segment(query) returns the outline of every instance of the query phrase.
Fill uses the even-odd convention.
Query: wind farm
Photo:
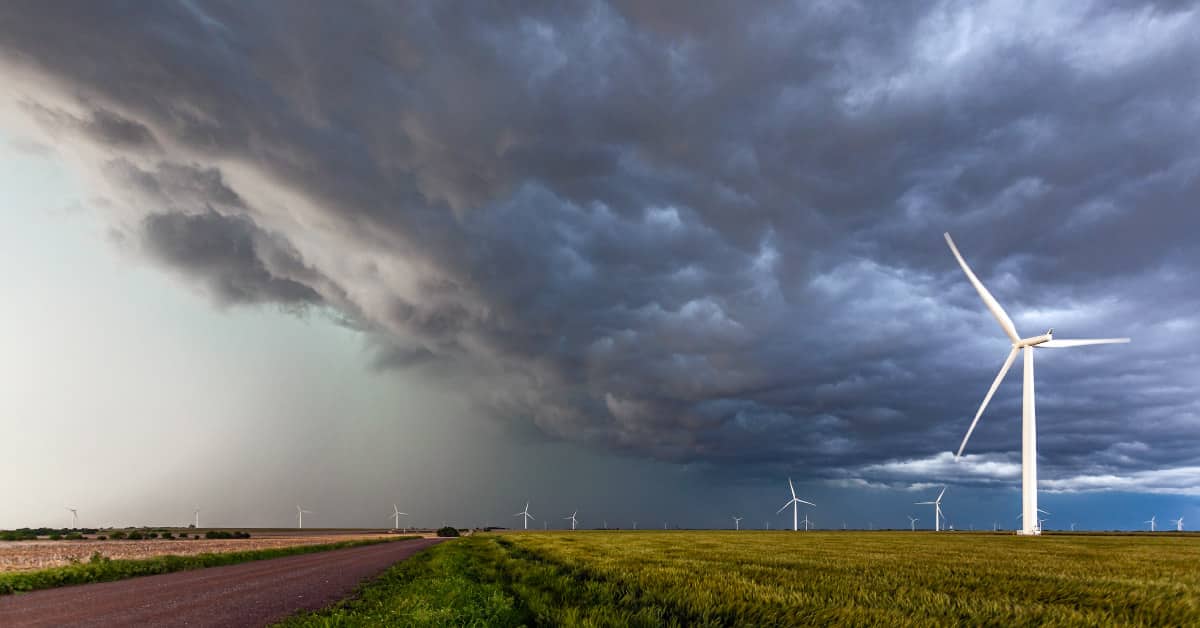
[[[0,364],[0,628],[27,626],[881,626],[1200,626],[1200,511],[1200,210],[1199,4],[1156,0],[1018,5],[985,0],[922,3],[595,1],[560,3],[181,1],[152,3],[0,1]]]

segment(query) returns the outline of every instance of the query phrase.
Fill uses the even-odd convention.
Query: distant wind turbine
[[[907,516],[910,520],[911,531],[915,531],[915,525],[919,520],[919,518],[916,518],[911,516]]]
[[[529,503],[528,501],[523,511],[513,514],[514,517],[524,517],[524,529],[528,530],[528,523],[530,519],[535,519],[529,512]]]
[[[302,528],[303,514],[311,514],[314,512],[312,511],[302,509],[300,505],[297,505],[296,508],[298,516],[298,528]]]
[[[64,508],[72,513],[72,529],[78,528],[77,519],[78,519],[77,514],[77,508],[69,507]]]
[[[1043,525],[1046,520],[1045,518],[1040,518],[1036,520],[1036,529],[1039,534],[1043,529]],[[1048,515],[1054,514],[1048,511],[1038,508],[1037,507],[1037,512],[1041,514]],[[1023,519],[1025,513],[1022,513],[1017,516],[1018,519]]]
[[[408,513],[400,512],[398,509],[398,504],[393,504],[394,512],[390,515],[394,520],[394,524],[393,529],[399,529],[399,516],[407,516]]]
[[[635,530],[637,530],[637,528],[638,522],[636,520],[632,522],[634,531]]]
[[[740,530],[740,521],[745,517],[737,517],[735,516],[731,518],[735,521],[735,530]]]
[[[810,522],[811,523],[812,523],[809,519],[807,512],[806,511],[806,515],[803,521],[805,527],[804,528],[806,532],[809,531]]]
[[[1076,529],[1076,522],[1071,522],[1070,525],[1070,529],[1073,533]]]
[[[946,490],[945,485],[938,496],[934,501],[918,502],[913,503],[916,505],[935,505],[935,531],[940,531],[941,529],[940,524],[943,517],[940,505],[941,500]]]
[[[1169,520],[1176,525],[1176,532],[1184,532],[1183,525],[1183,519],[1182,515],[1177,519]]]
[[[792,497],[793,498],[783,505],[777,512],[777,514],[781,513],[789,506],[793,506],[793,530],[798,531],[798,505],[802,503],[815,507],[815,504],[798,498],[794,489],[794,486],[790,477],[788,479],[789,487]]]
[[[1023,526],[1020,535],[1040,535],[1040,527],[1036,522],[1037,500],[1037,461],[1034,368],[1034,348],[1063,348],[1099,344],[1128,343],[1130,338],[1114,338],[1071,340],[1054,340],[1052,328],[1042,335],[1025,338],[1020,337],[1012,320],[970,268],[958,250],[949,234],[945,232],[944,237],[955,258],[985,304],[1012,342],[1012,347],[1001,369],[984,398],[956,454],[956,459],[960,458],[970,436],[993,395],[1019,353],[1024,354],[1024,366],[1022,428],[1022,496]]]
[[[1150,532],[1154,532],[1156,528],[1156,515],[1151,517],[1151,519],[1144,522],[1150,524]]]
[[[562,519],[571,521],[571,529],[574,530],[576,529],[577,521],[576,517],[577,513],[577,510],[568,516]]]
[[[198,505],[194,509],[194,525],[193,523],[194,528],[199,528],[199,517],[200,509]]]

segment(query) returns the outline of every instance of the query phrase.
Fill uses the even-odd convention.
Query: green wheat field
[[[743,626],[848,625],[899,626],[994,625],[1092,626],[1109,625],[1177,626],[1200,625],[1200,535],[1048,535],[1037,539],[1004,534],[881,532],[721,532],[581,531],[485,534],[447,542],[398,565],[362,589],[358,598],[330,609],[290,619],[287,626],[417,625],[422,626]]]

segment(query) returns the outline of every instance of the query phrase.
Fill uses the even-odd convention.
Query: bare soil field
[[[310,530],[249,530],[253,538],[247,539],[127,540],[48,540],[0,542],[0,572],[35,570],[66,565],[74,561],[87,561],[96,551],[111,559],[138,559],[171,554],[178,555],[192,555],[204,553],[218,553],[333,543],[341,541],[387,538],[388,534],[374,531]],[[203,537],[203,529],[199,533]]]

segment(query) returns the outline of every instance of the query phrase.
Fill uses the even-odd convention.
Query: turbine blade
[[[1019,342],[1020,338],[1012,321],[1005,311],[968,266],[955,245],[949,233],[944,233],[945,239],[955,257],[969,280],[974,286],[987,307],[1013,342]]]
[[[816,506],[814,503],[799,499],[796,499],[797,502],[805,504],[812,506]]]
[[[961,457],[966,445],[978,422],[995,392],[1010,368],[1020,350],[1019,348],[1013,347],[1003,365],[984,398],[956,454],[956,458]]]
[[[1128,343],[1132,340],[1129,338],[1104,338],[1102,339],[1055,339],[1034,346],[1041,348],[1061,348],[1090,345]]]
[[[945,492],[947,487],[944,486],[939,495],[936,501],[936,502],[940,502],[940,500],[943,496]]]
[[[782,513],[788,506],[792,505],[793,501],[790,501],[786,503],[777,511],[777,514]]]
[[[793,499],[797,498],[792,481],[793,480],[789,477],[788,482],[789,480],[789,486]]]

